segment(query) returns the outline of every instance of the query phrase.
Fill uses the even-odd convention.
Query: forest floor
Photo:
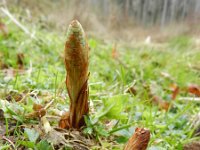
[[[90,62],[89,69],[90,73],[89,82],[90,116],[85,118],[87,125],[81,133],[71,130],[69,135],[65,132],[57,128],[60,116],[63,112],[68,111],[69,105],[69,99],[65,84],[66,73],[63,59],[64,57],[64,45],[66,36],[56,32],[51,32],[40,27],[34,27],[34,36],[27,34],[8,18],[2,21],[6,24],[8,31],[8,35],[4,36],[0,33],[0,145],[0,149],[21,149],[26,148],[43,150],[46,149],[69,149],[74,146],[80,145],[86,149],[122,149],[127,141],[132,135],[136,127],[143,127],[149,129],[151,133],[151,138],[148,146],[148,150],[183,149],[184,145],[193,141],[197,141],[200,139],[198,130],[199,125],[198,118],[195,122],[195,116],[198,115],[200,106],[198,89],[200,84],[200,55],[199,50],[200,46],[196,44],[192,37],[182,35],[174,37],[161,44],[156,44],[149,42],[143,42],[131,45],[119,43],[108,42],[94,38],[88,38],[90,49]],[[32,31],[33,29],[28,23],[24,25],[28,30]]]

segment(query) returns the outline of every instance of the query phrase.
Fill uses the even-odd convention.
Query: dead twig
[[[177,99],[180,101],[189,101],[196,102],[200,102],[200,98],[198,97],[181,97]]]
[[[2,139],[10,143],[14,150],[16,150],[14,143],[9,139],[7,137],[3,136]]]

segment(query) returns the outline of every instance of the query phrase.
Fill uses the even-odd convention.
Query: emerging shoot
[[[70,108],[69,112],[64,115],[61,119],[59,126],[63,128],[74,128],[79,129],[83,126],[85,125],[84,119],[84,115],[86,115],[89,113],[88,98],[89,93],[88,86],[88,75],[89,77],[88,67],[89,63],[88,56],[89,49],[85,33],[81,25],[77,20],[73,20],[70,24],[67,33],[67,38],[65,46],[65,65],[67,73],[66,80],[66,84],[68,93],[70,100]]]

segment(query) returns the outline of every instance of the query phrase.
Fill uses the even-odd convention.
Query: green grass
[[[199,104],[192,102],[182,102],[177,99],[173,102],[170,98],[171,93],[167,90],[172,83],[176,83],[182,90],[190,83],[194,83],[200,85],[200,72],[189,67],[191,65],[195,65],[200,63],[200,54],[196,48],[192,46],[190,37],[183,37],[172,38],[165,47],[161,51],[159,48],[142,45],[138,47],[126,48],[122,45],[117,49],[119,56],[120,62],[111,57],[113,43],[107,44],[93,38],[89,38],[90,52],[90,76],[89,80],[90,90],[91,112],[90,118],[86,118],[88,127],[84,130],[85,134],[91,134],[101,141],[102,147],[99,149],[121,149],[128,139],[133,134],[135,127],[143,127],[148,128],[151,132],[151,139],[149,145],[149,150],[176,149],[182,149],[184,144],[196,138],[192,136],[194,131],[190,124],[191,117],[199,112]],[[69,109],[69,100],[64,82],[66,74],[63,60],[64,50],[65,34],[57,33],[38,28],[34,28],[35,34],[37,41],[32,39],[8,20],[4,20],[9,29],[9,34],[7,38],[0,36],[0,52],[1,62],[7,65],[10,70],[17,69],[17,53],[24,53],[25,72],[21,74],[16,72],[14,76],[11,74],[5,74],[3,68],[0,72],[0,97],[1,101],[0,106],[4,111],[6,118],[6,131],[7,137],[11,136],[8,131],[13,127],[9,124],[13,119],[17,121],[17,126],[13,135],[16,142],[15,145],[17,148],[23,145],[27,148],[38,149],[50,145],[38,137],[36,131],[30,131],[30,125],[37,125],[40,121],[37,119],[26,119],[25,114],[32,112],[33,103],[47,104],[50,100],[55,99],[54,103],[47,111],[47,115],[53,115],[52,109],[65,110]],[[146,90],[143,86],[144,84],[153,86],[156,94],[172,104],[171,109],[167,111],[161,110],[155,105],[151,103]],[[37,93],[36,97],[28,95],[23,102],[15,102],[13,98],[7,108],[2,104],[11,90],[20,93]],[[125,92],[133,83],[137,90],[137,95],[132,95]],[[0,140],[0,149],[8,149],[9,142],[4,143]],[[170,74],[171,79],[161,76],[162,71]],[[189,96],[183,90],[178,96]],[[52,126],[57,126],[57,122],[50,120]],[[19,127],[23,125],[27,126],[24,131]],[[28,74],[27,70],[31,70]],[[30,29],[32,28],[27,24]]]

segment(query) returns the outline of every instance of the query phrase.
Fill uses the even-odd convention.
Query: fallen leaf
[[[0,29],[4,36],[6,37],[8,34],[8,30],[5,24],[1,22],[0,23]]]
[[[144,87],[147,91],[149,95],[150,98],[154,104],[158,105],[159,109],[163,109],[167,111],[168,111],[169,107],[170,107],[170,103],[164,100],[160,97],[154,94],[156,92],[153,92],[153,90],[152,86],[145,85]]]
[[[63,128],[69,129],[70,125],[69,123],[69,119],[70,115],[69,117],[69,112],[64,113],[61,117],[61,118],[59,122],[59,127],[63,129],[65,129]]]
[[[42,105],[38,104],[34,104],[33,107],[34,112],[30,113],[25,116],[28,118],[40,118],[44,116],[45,114],[46,116],[46,109],[44,109],[44,107]]]
[[[137,94],[137,92],[134,86],[132,86],[126,90],[126,93],[129,93],[135,95]]]
[[[40,105],[36,104],[34,104],[33,109],[35,109],[35,111],[36,117],[42,118],[40,117],[42,117],[46,114],[46,110]],[[37,106],[36,107],[36,105],[37,105]]]
[[[160,109],[164,109],[164,110],[168,111],[168,110],[170,106],[170,104],[171,103],[167,102],[161,98],[157,96],[153,95],[155,96],[152,96],[152,99],[153,103],[157,104]]]
[[[23,95],[15,91],[10,91],[8,95],[7,95],[5,99],[10,102],[11,101],[13,100],[17,102],[21,101],[23,99]]]
[[[57,147],[60,147],[60,149],[63,149],[59,146],[64,145],[68,148],[72,149],[89,150],[89,147],[94,145],[98,143],[94,143],[92,139],[88,139],[80,132],[76,130],[69,130],[71,131],[59,128],[52,128],[52,130],[46,134],[45,133],[44,139],[46,140],[53,145]]]
[[[44,107],[42,105],[34,103],[33,105],[33,109],[34,111],[38,111],[42,109]]]
[[[22,70],[23,68],[24,70],[24,54],[22,53],[18,53],[17,56],[17,61],[18,69]]]
[[[185,145],[184,144],[183,150],[199,150],[200,146],[200,141],[196,141],[189,143]]]
[[[179,86],[178,88],[177,84],[174,84],[170,85],[170,88],[172,92],[172,97],[171,95],[172,100],[175,100],[179,92]]]
[[[118,59],[119,55],[117,51],[117,47],[116,43],[115,43],[112,49],[112,58],[116,59],[117,57]]]
[[[196,96],[200,97],[200,86],[193,84],[192,84],[188,86],[188,92],[194,94]]]

